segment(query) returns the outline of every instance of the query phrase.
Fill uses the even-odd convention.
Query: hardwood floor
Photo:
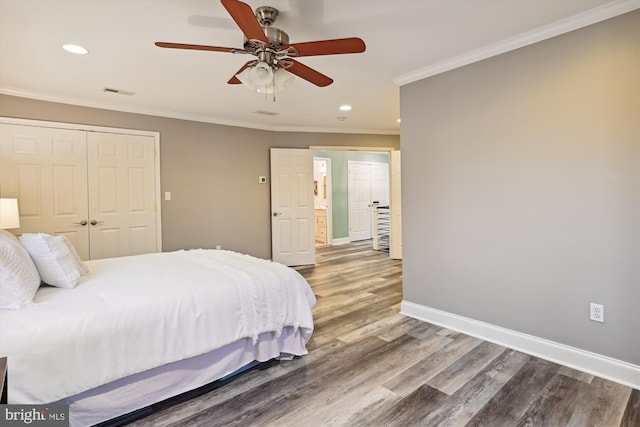
[[[399,306],[402,296],[402,262],[388,259],[387,254],[370,250],[370,242],[319,248],[317,266],[297,269],[308,279],[319,301],[314,310],[315,332],[309,343],[309,355],[290,361],[277,362],[268,369],[249,371],[216,390],[138,421],[135,426],[439,426],[640,426],[640,391],[475,338],[399,315]]]

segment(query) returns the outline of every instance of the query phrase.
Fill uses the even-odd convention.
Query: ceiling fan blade
[[[242,72],[247,68],[252,65],[256,63],[255,59],[254,61],[250,61],[243,65],[233,76],[227,83],[230,84],[242,84],[242,83],[236,76]]]
[[[174,43],[160,42],[156,42],[155,45],[159,47],[165,48],[184,49],[195,50],[214,51],[218,52],[239,53],[250,53],[242,49],[222,47],[202,45],[184,44]]]
[[[298,62],[288,58],[287,62],[291,61],[291,65],[285,68],[287,72],[288,71],[296,75],[301,78],[306,80],[320,87],[325,87],[333,83],[333,80],[327,76],[322,74],[319,72]]]
[[[361,53],[365,51],[366,46],[363,40],[359,38],[345,38],[339,39],[317,41],[291,44],[283,46],[282,50],[287,50],[287,49],[294,52],[288,56],[300,57],[338,54]]]
[[[248,40],[259,40],[265,43],[267,47],[270,45],[268,38],[267,38],[263,29],[258,22],[253,11],[249,5],[237,0],[221,0],[222,4],[241,30]]]

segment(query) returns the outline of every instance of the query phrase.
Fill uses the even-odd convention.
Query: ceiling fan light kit
[[[296,57],[356,53],[363,53],[366,48],[364,41],[358,38],[350,38],[327,40],[290,44],[288,34],[272,25],[279,13],[277,9],[267,6],[258,7],[254,13],[250,6],[238,0],[221,0],[222,4],[244,34],[244,49],[199,45],[157,42],[156,46],[166,48],[213,51],[240,54],[250,54],[258,58],[244,64],[227,83],[232,84],[242,84],[261,93],[273,93],[290,85],[293,81],[295,75],[319,87],[326,87],[334,81],[327,76],[292,59]]]

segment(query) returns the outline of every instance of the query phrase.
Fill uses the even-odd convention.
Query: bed
[[[304,355],[313,330],[312,310],[315,298],[308,284],[297,271],[279,264],[225,250],[190,250],[80,262],[89,272],[78,277],[74,287],[39,286],[31,302],[16,309],[0,309],[0,355],[8,357],[9,404],[43,404],[60,403],[69,405],[71,426],[93,425],[131,412],[227,376],[252,363]],[[0,255],[7,256],[0,240]]]

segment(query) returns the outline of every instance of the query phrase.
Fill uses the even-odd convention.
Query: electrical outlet
[[[604,309],[603,305],[600,304],[590,303],[590,320],[600,322],[604,322]]]

